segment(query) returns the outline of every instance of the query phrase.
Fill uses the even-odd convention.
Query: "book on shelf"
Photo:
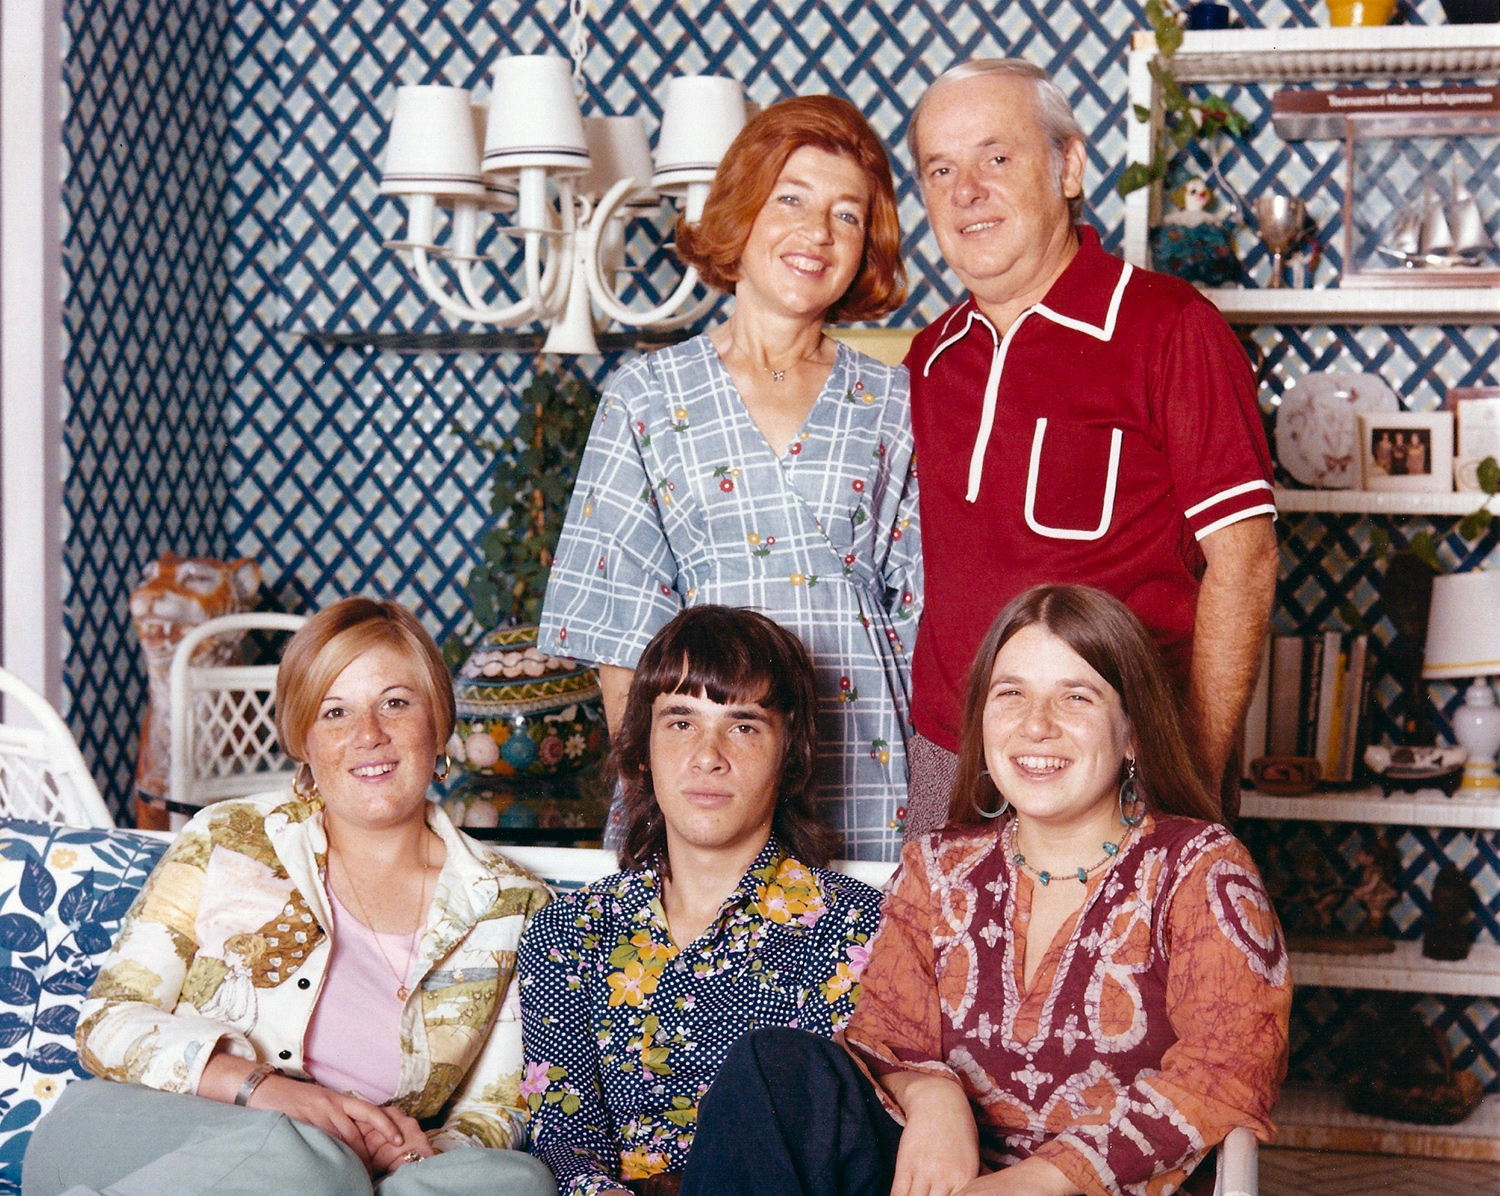
[[[1368,732],[1367,710],[1371,678],[1367,636],[1327,632],[1305,636],[1270,636],[1263,651],[1259,676],[1248,707],[1243,732],[1244,761],[1267,755],[1312,757],[1318,759],[1323,780],[1334,783],[1353,782]]]

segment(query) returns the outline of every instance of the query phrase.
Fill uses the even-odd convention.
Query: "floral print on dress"
[[[535,919],[521,948],[521,1006],[526,1059],[521,1092],[531,1112],[532,1150],[557,1176],[560,1196],[591,1196],[629,1181],[682,1169],[693,1140],[698,1105],[733,1043],[752,1026],[793,1025],[830,1037],[853,1013],[871,938],[878,924],[880,895],[867,885],[786,857],[774,839],[761,851],[704,935],[681,951],[671,939],[654,867],[622,873],[562,898]]]
[[[840,346],[826,386],[797,433],[779,456],[760,433],[712,344],[703,336],[626,362],[605,385],[611,419],[595,421],[551,572],[541,624],[541,645],[587,663],[634,667],[648,642],[684,605],[708,602],[758,609],[799,636],[814,662],[818,700],[820,813],[844,839],[842,853],[854,859],[895,859],[901,842],[888,826],[895,808],[906,801],[911,642],[920,615],[922,591],[906,374]],[[890,766],[873,763],[866,752],[874,737],[889,744]],[[847,701],[838,685],[850,677],[861,701]],[[637,427],[664,430],[646,440]]]

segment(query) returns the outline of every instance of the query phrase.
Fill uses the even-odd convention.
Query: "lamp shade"
[[[656,209],[661,198],[647,186],[653,174],[649,144],[644,120],[638,116],[585,117],[584,128],[591,165],[587,173],[579,180],[578,190],[595,201],[621,178],[635,179],[644,190],[636,192],[624,206],[633,210]]]
[[[1461,573],[1441,575],[1434,579],[1423,670],[1423,676],[1432,679],[1456,678],[1500,674],[1500,570],[1475,570]]]
[[[513,177],[491,173],[484,176],[485,199],[482,206],[491,211],[508,212],[515,210],[518,203],[518,188]],[[481,161],[488,122],[488,104],[470,103],[476,149],[476,161]]]
[[[747,120],[743,89],[738,81],[716,76],[680,76],[669,81],[665,95],[652,186],[665,195],[683,194],[690,184],[711,182],[721,158]]]
[[[386,194],[426,194],[455,197],[483,197],[484,187],[470,113],[469,95],[465,89],[441,86],[401,86],[398,91],[382,168],[381,193]]]
[[[570,63],[556,55],[504,56],[496,65],[482,167],[487,172],[515,172],[527,167],[543,168],[555,176],[586,172],[590,164],[580,110],[574,90]]]

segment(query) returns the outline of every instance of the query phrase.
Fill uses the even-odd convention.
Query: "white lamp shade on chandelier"
[[[1434,581],[1423,670],[1424,679],[1476,678],[1466,691],[1464,703],[1454,711],[1451,721],[1457,742],[1469,750],[1470,760],[1465,772],[1464,786],[1490,789],[1500,786],[1495,770],[1495,755],[1500,749],[1500,707],[1486,678],[1500,673],[1500,570],[1479,570],[1439,576]]]
[[[699,278],[691,267],[666,301],[644,312],[625,306],[615,282],[625,270],[625,221],[658,211],[663,196],[672,199],[690,222],[699,219],[718,163],[746,119],[743,89],[736,80],[706,76],[673,78],[667,85],[654,165],[642,117],[582,117],[569,62],[559,56],[508,56],[498,62],[488,105],[474,104],[465,88],[406,85],[398,89],[382,171],[381,193],[402,198],[407,208],[406,236],[389,246],[406,254],[423,292],[445,312],[460,320],[512,328],[541,321],[549,330],[543,352],[597,354],[594,310],[623,325],[660,331],[686,326],[704,315],[717,298],[711,294],[685,311]],[[474,268],[491,259],[479,253],[481,211],[500,235],[524,240],[524,265],[516,302],[498,306],[487,305]]]

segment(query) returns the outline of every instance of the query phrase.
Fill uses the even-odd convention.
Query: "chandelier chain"
[[[583,67],[588,48],[588,39],[585,18],[587,0],[569,0],[569,10],[571,23],[569,42],[569,49],[573,66],[573,79],[580,96],[584,93],[584,78]]]

